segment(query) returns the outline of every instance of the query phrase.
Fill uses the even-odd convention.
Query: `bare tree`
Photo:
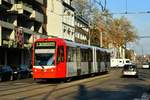
[[[138,38],[134,27],[131,23],[131,22],[126,19],[125,17],[117,18],[113,18],[111,14],[109,12],[106,7],[107,5],[107,1],[105,0],[94,0],[101,8],[101,10],[98,8],[92,5],[92,3],[87,0],[73,0],[75,4],[76,10],[82,12],[82,16],[86,16],[89,21],[90,21],[92,26],[91,32],[92,40],[93,38],[92,42],[98,44],[100,40],[100,31],[103,35],[103,37],[101,41],[103,42],[103,46],[106,47],[108,47],[110,43],[111,44],[115,47],[117,48],[125,46],[126,43],[131,42],[135,42],[137,39]]]
[[[104,4],[103,5],[102,0],[94,0],[101,8],[102,12],[105,12],[106,10],[107,0],[104,0]]]

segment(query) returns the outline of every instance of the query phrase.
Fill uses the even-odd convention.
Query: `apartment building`
[[[81,17],[77,16],[75,16],[75,10],[72,6],[72,0],[0,0],[0,65],[10,65],[14,66],[22,64],[30,64],[31,62],[31,46],[33,42],[37,39],[41,37],[55,37],[64,38],[64,39],[77,42],[87,44],[88,34],[88,22]]]
[[[89,34],[90,36],[89,29],[89,24],[87,20],[84,20],[86,19],[81,16],[75,16],[75,42],[79,43],[86,44],[88,45],[89,39]]]
[[[26,64],[30,64],[31,56],[31,45],[35,39],[42,37],[46,37],[47,33],[46,32],[46,7],[45,2],[48,0],[0,0],[0,65],[15,65]]]
[[[71,6],[71,1],[73,0],[48,0],[47,3],[47,30],[48,36],[50,36],[62,38],[72,41],[75,41],[74,34],[75,30],[75,26],[74,19],[75,21],[74,14],[75,9]]]

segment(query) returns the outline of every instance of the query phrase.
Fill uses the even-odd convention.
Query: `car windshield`
[[[124,70],[132,70],[136,69],[136,66],[134,65],[125,65],[124,68]]]
[[[21,65],[20,68],[23,69],[28,69],[28,66],[26,65]]]
[[[127,59],[126,63],[130,63],[129,59],[128,61]]]
[[[143,65],[147,65],[149,64],[145,62],[144,64],[143,62]]]
[[[12,71],[12,68],[9,66],[4,66],[2,67],[2,71],[5,71],[3,72],[8,71]]]

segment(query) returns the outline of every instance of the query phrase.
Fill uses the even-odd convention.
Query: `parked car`
[[[19,79],[28,78],[30,75],[30,70],[28,65],[23,65],[23,64],[19,66],[18,69],[18,77]]]
[[[133,76],[138,77],[138,70],[136,65],[134,64],[128,64],[124,65],[122,72],[122,75],[125,76]]]
[[[12,66],[13,74],[13,79],[11,80],[17,80],[18,78],[19,71],[18,67],[14,66]]]
[[[13,71],[11,67],[7,65],[3,65],[5,66],[0,67],[0,81],[7,81],[11,80],[13,73]]]
[[[33,73],[32,69],[32,65],[30,63],[29,67],[29,71],[30,73],[29,77],[32,77]]]
[[[150,68],[150,61],[149,63],[147,62],[148,63],[143,63],[142,68],[147,69],[145,68]]]

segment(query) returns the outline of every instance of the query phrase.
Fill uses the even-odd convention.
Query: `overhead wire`
[[[149,14],[150,12],[150,11],[146,11],[134,12],[129,12],[128,9],[128,0],[125,0],[125,12],[113,12],[115,13],[111,12],[113,13],[109,13],[113,15],[114,14],[125,14],[123,15],[130,14]]]

